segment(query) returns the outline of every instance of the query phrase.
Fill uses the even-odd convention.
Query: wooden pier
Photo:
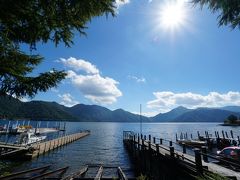
[[[168,141],[168,145],[163,144],[164,139],[160,139],[159,143],[156,142],[157,138],[153,138],[149,135],[148,139],[144,136],[135,134],[129,131],[123,131],[123,140],[124,144],[130,155],[130,157],[134,165],[137,176],[142,173],[151,179],[196,179],[196,177],[203,176],[213,180],[210,176],[214,175],[218,176],[222,176],[235,179],[240,179],[240,173],[231,169],[221,166],[212,162],[208,162],[208,157],[214,158],[197,148],[194,149],[194,156],[192,155],[186,154],[186,150],[183,146],[183,151],[179,151],[175,150],[174,146],[172,141]],[[225,162],[234,165],[239,168],[240,165],[235,163],[229,162]]]
[[[30,159],[33,158],[57,148],[58,148],[65,145],[82,138],[89,135],[90,133],[90,131],[82,131],[84,132],[74,133],[76,134],[67,135],[54,139],[47,141],[33,144],[29,146],[21,146],[14,144],[0,144],[0,159],[3,158],[7,159],[10,158],[22,158],[26,159],[26,158]]]

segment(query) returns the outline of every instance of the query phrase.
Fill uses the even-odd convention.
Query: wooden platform
[[[186,168],[192,168],[194,172],[195,170],[197,175],[198,173],[199,175],[199,165],[200,167],[202,172],[206,170],[206,171],[215,173],[225,177],[235,177],[235,178],[240,180],[240,173],[228,168],[219,165],[215,163],[203,161],[200,153],[198,154],[200,157],[200,161],[199,163],[199,158],[196,158],[196,153],[195,156],[194,156],[184,153],[183,152],[174,150],[174,147],[165,145],[161,144],[163,143],[157,144],[156,143],[151,141],[151,138],[147,140],[138,136],[133,133],[125,132],[124,137],[123,136],[126,145],[127,142],[127,146],[131,145],[130,146],[131,151],[136,151],[133,153],[133,157],[135,152],[137,155],[139,151],[145,151],[148,155],[150,150],[150,154],[159,154],[160,156],[169,158],[173,160],[177,160],[174,162],[180,162],[180,164],[184,164],[183,167],[186,165]],[[151,164],[151,161],[146,163]],[[136,158],[140,158],[142,157],[138,157]]]
[[[82,138],[89,135],[90,133],[90,131],[84,131],[86,132],[82,132],[70,135],[64,136],[59,138],[44,142],[37,144],[35,144],[31,147],[35,150],[31,153],[27,154],[27,156],[31,156],[33,158],[45,153],[52,150],[67,144]]]
[[[18,158],[16,157],[23,158],[33,158],[57,148],[70,143],[77,140],[89,135],[90,135],[90,131],[82,131],[84,132],[74,133],[76,134],[67,135],[54,139],[47,141],[34,144],[33,144],[30,146],[20,146],[16,144],[1,144],[0,142],[0,158],[10,159],[11,158]]]

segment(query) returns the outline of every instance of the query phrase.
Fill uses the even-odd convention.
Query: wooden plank
[[[240,180],[240,173],[224,167],[214,163],[210,162],[204,162],[202,159],[202,165],[209,168],[208,169],[208,170],[215,173],[219,174],[223,176],[230,176],[228,177],[234,176],[238,179]],[[191,155],[185,154],[179,151],[176,151],[175,149],[174,153],[178,154],[179,158],[183,160],[184,161],[188,162],[195,163],[195,157]],[[170,152],[167,150],[165,150],[170,148],[168,147],[163,145],[159,145],[159,153],[166,156],[170,156]],[[151,144],[151,149],[154,151],[156,151],[156,147],[152,142]],[[148,141],[144,140],[144,144],[147,148],[148,144]],[[138,143],[136,139],[134,143],[142,145],[142,141],[141,141]]]
[[[63,179],[64,180],[73,180],[75,178],[81,178],[88,170],[88,166],[85,167],[81,169],[77,172],[72,175],[69,176]]]
[[[103,172],[103,166],[100,166],[100,167],[95,178],[93,179],[96,180],[100,180],[102,176]]]
[[[38,180],[39,179],[40,180],[41,179],[53,177],[53,175],[58,174],[61,176],[64,174],[69,167],[68,166],[66,167],[57,169],[57,170],[52,171],[48,172],[35,176],[31,178],[28,179],[31,180]]]
[[[51,165],[46,165],[48,166],[39,167],[41,168],[36,168],[24,171],[19,172],[6,176],[0,178],[2,180],[8,180],[13,179],[20,178],[24,175],[28,174],[29,173],[36,173],[38,171],[41,173],[47,170],[50,166]]]

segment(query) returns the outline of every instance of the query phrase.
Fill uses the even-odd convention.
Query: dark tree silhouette
[[[31,55],[21,51],[21,45],[25,44],[29,45],[30,50],[36,50],[36,45],[38,42],[43,43],[50,41],[54,42],[56,46],[62,41],[68,48],[73,44],[72,40],[77,31],[81,35],[85,35],[86,23],[96,16],[106,15],[110,14],[114,16],[115,8],[114,6],[115,2],[114,0],[1,0],[0,3],[0,82],[0,95],[4,95],[8,94],[18,96],[16,97],[27,96],[33,97],[33,96],[40,91],[46,92],[50,88],[56,86],[66,75],[65,71],[50,70],[52,71],[42,73],[34,77],[29,75],[34,70],[36,66],[40,64],[43,59],[39,54]]]
[[[198,4],[202,7],[205,5],[214,13],[219,13],[218,20],[219,18],[219,26],[226,25],[230,25],[233,29],[237,27],[239,28],[240,26],[240,1],[238,0],[192,0],[192,1],[195,5],[199,5]]]

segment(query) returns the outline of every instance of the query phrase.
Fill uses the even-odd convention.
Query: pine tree
[[[54,69],[48,72],[44,72],[36,76],[32,76],[28,75],[43,61],[43,57],[37,54],[33,55],[21,51],[21,45],[25,44],[29,45],[30,51],[35,50],[37,42],[46,43],[50,41],[54,42],[56,46],[62,42],[69,48],[73,43],[72,40],[77,31],[81,35],[85,35],[86,23],[91,21],[92,17],[111,14],[113,17],[115,14],[114,0],[16,0],[0,0],[0,82],[0,95],[4,95],[9,94],[17,97],[28,96],[32,97],[40,91],[44,92],[51,88],[56,86],[67,74],[63,71],[58,71]]]
[[[240,0],[192,0],[192,2],[196,5],[200,4],[201,7],[205,6],[204,5],[208,6],[209,9],[212,10],[213,13],[219,13],[218,20],[219,18],[219,26],[226,25],[230,25],[233,29],[238,27],[239,29],[240,27]]]

